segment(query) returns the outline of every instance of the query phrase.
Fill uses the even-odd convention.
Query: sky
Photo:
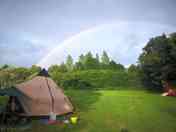
[[[163,33],[170,33],[176,31],[176,18],[175,14],[176,10],[176,0],[98,0],[25,0],[0,0],[0,64],[8,64],[20,66],[30,66],[34,63],[43,67],[48,67],[53,64],[62,63],[68,54],[72,55],[74,59],[77,59],[80,54],[90,51],[94,54],[97,53],[101,54],[103,50],[107,51],[110,57],[126,66],[136,62],[139,55],[142,51],[142,49],[150,38],[156,36],[160,35]]]

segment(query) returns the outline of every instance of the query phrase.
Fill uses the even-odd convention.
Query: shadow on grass
[[[95,90],[69,90],[65,92],[66,94],[70,99],[77,112],[86,112],[90,110],[91,108],[92,110],[92,104],[94,104],[97,100],[98,102],[98,100],[101,95],[101,93]]]
[[[112,90],[117,91],[130,91],[128,90],[133,91],[133,90],[136,91],[142,91],[146,90],[147,91],[146,89],[142,87],[128,86],[115,86],[117,87],[112,87],[100,88],[96,88],[96,90],[101,90],[99,91],[103,90],[104,91],[109,90],[114,91]]]
[[[167,113],[173,117],[175,117],[176,119],[176,114],[175,107],[171,108],[167,107],[163,108],[162,107],[162,112],[163,112]]]

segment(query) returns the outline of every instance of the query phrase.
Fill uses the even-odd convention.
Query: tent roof
[[[45,76],[41,76],[41,75],[33,78],[33,79],[23,83],[16,85],[17,90],[19,90],[24,95],[19,97],[19,101],[20,101],[28,116],[48,115],[52,112],[53,112],[58,115],[65,114],[73,111],[73,107],[69,100],[68,99],[64,94],[63,90],[57,86],[57,84],[50,78]]]

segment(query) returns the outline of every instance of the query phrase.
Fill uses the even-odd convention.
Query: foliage
[[[72,71],[73,69],[73,59],[71,55],[68,55],[67,58],[66,63],[66,67],[68,71]]]
[[[138,85],[139,83],[135,79],[137,75],[135,76],[131,76],[125,71],[109,70],[105,69],[107,70],[89,70],[75,71],[66,73],[62,73],[58,72],[50,73],[51,77],[57,82],[57,84],[67,89],[67,88],[82,89],[88,88],[90,89],[94,88],[95,89],[100,88],[104,88],[108,86],[110,87],[123,86],[134,86],[138,87],[140,85]],[[136,81],[131,81],[134,80]]]
[[[139,67],[139,66],[132,64],[128,67],[127,71],[128,73],[128,81],[132,86],[141,87],[142,85],[141,80],[140,76],[141,78],[141,71]]]
[[[85,56],[84,60],[85,58],[84,62],[84,68],[87,69],[98,69],[99,68],[98,65],[97,59],[93,57],[92,53],[90,52],[88,52]]]
[[[9,66],[0,70],[0,88],[7,88],[12,86],[18,83],[20,83],[24,81],[30,76],[35,73],[38,73],[39,72],[41,68],[37,66],[33,65],[31,68],[19,67],[9,67]]]
[[[31,65],[33,66],[29,69],[31,73],[32,74],[39,73],[41,71],[41,67],[35,65]]]
[[[78,79],[66,79],[67,80],[64,80],[62,85],[64,88],[68,88],[83,89],[87,89],[92,88],[91,84],[84,80]]]
[[[67,72],[67,68],[65,64],[63,63],[60,65],[54,65],[50,66],[48,70],[50,73],[57,72],[61,72],[62,73]]]
[[[67,88],[82,89],[91,89],[104,88],[108,86],[112,87],[121,86],[127,86],[127,85],[131,86],[138,85],[137,75],[132,74],[134,75],[128,73],[123,65],[119,63],[116,63],[114,60],[110,59],[106,52],[104,51],[102,56],[100,58],[98,54],[94,57],[92,53],[88,51],[85,55],[81,54],[77,62],[73,63],[74,61],[71,56],[72,55],[68,55],[67,59],[65,64],[63,63],[59,65],[54,65],[50,66],[48,70],[51,77],[55,80],[58,85],[63,87],[67,89]],[[33,78],[42,69],[34,64],[33,66],[29,68],[21,67],[17,67],[9,68],[9,66],[4,66],[4,68],[0,70],[0,83],[2,87],[8,87],[13,85]],[[101,58],[102,60],[98,59]]]
[[[116,70],[124,71],[125,69],[125,67],[121,64],[119,63],[118,65],[115,61],[111,60],[108,66],[109,69]]]
[[[6,64],[2,66],[1,69],[1,70],[9,68],[9,65]]]
[[[92,53],[90,52],[86,53],[85,55],[81,54],[77,62],[73,63],[72,57],[70,55],[67,57],[66,64],[56,65],[54,65],[50,66],[48,70],[52,78],[56,81],[58,85],[63,87],[67,89],[67,88],[82,89],[87,89],[103,87],[109,86],[111,87],[123,85],[122,86],[130,85],[134,85],[134,81],[131,81],[130,77],[126,71],[125,67],[121,64],[117,64],[114,60],[110,60],[110,59],[106,52],[104,51],[101,57],[101,61],[99,58],[100,58],[98,54],[94,57]],[[69,67],[73,67],[73,69],[71,68],[67,68]],[[129,85],[127,80],[129,80]]]
[[[3,70],[1,70],[0,73],[0,88],[3,88],[10,87],[16,82],[16,78],[15,74],[10,71],[11,70],[5,69]]]
[[[110,60],[108,55],[105,50],[104,52],[103,50],[103,53],[101,59],[102,64],[107,65],[110,63]]]
[[[152,87],[156,89],[162,89],[162,81],[172,81],[176,79],[176,69],[175,71],[176,63],[176,33],[174,33],[167,36],[164,33],[162,36],[158,36],[154,38],[151,39],[143,49],[143,53],[140,55],[139,60],[139,65],[142,71],[142,79],[145,85],[148,86]]]
[[[113,60],[109,58],[108,54],[104,51],[101,57],[101,61],[99,56],[100,55],[96,54],[95,58],[91,52],[86,53],[85,55],[83,54],[80,55],[78,61],[74,63],[73,63],[74,61],[71,55],[68,55],[67,59],[66,60],[66,64],[62,63],[61,65],[53,65],[49,67],[49,71],[52,72],[68,72],[84,70],[98,69],[102,70],[103,69],[120,70],[125,70],[125,67],[121,64],[120,63],[118,64]]]

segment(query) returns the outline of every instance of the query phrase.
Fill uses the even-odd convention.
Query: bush
[[[128,73],[124,71],[108,70],[84,70],[82,71],[77,71],[64,73],[54,72],[56,73],[51,73],[51,77],[56,81],[59,86],[66,88],[85,89],[90,88],[88,89],[96,88],[94,89],[100,88],[113,87],[122,86],[126,87],[127,86],[133,86],[138,82],[132,80],[128,74]]]
[[[64,88],[72,88],[81,89],[85,89],[92,88],[91,84],[90,83],[83,80],[77,79],[70,79],[72,80],[67,80],[63,81],[63,84],[62,84]]]

